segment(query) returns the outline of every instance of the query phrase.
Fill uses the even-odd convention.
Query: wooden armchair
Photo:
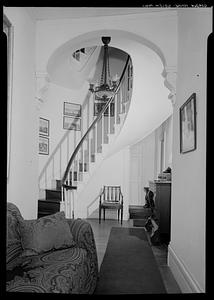
[[[101,221],[101,213],[103,208],[103,218],[105,221],[105,211],[106,209],[110,209],[117,210],[118,212],[118,220],[119,222],[120,212],[121,214],[121,223],[122,225],[123,217],[123,195],[121,191],[121,187],[119,186],[104,186],[102,191],[100,195],[99,206],[99,224]]]

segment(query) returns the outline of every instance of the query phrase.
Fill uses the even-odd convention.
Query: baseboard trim
[[[203,293],[205,292],[193,278],[186,268],[185,266],[175,253],[170,244],[168,247],[168,264],[180,288],[182,293]]]

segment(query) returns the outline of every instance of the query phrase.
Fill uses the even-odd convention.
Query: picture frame
[[[180,116],[180,153],[185,153],[196,150],[196,93],[193,93],[187,100],[180,108],[179,114]]]
[[[81,117],[81,105],[79,104],[67,102],[64,102],[63,114],[67,116],[77,117]]]
[[[45,155],[49,155],[49,139],[47,137],[43,136],[40,135],[39,138],[39,154]]]
[[[49,120],[45,119],[41,117],[40,116],[39,123],[39,134],[45,136],[49,136]]]
[[[64,116],[63,119],[63,129],[70,130],[80,131],[81,129],[81,118],[66,116]]]

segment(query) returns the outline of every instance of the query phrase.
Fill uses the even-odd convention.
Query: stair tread
[[[55,202],[59,202],[62,200],[56,199],[38,199],[38,201],[43,201],[50,202],[53,203],[51,202],[57,203]]]
[[[63,185],[64,187],[68,189],[77,189],[77,186],[72,186],[64,184]]]

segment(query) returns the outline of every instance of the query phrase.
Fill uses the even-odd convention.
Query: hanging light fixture
[[[100,82],[100,84],[95,86],[93,83],[90,83],[89,91],[90,91],[96,95],[100,99],[105,101],[114,96],[116,90],[117,84],[119,78],[117,74],[112,78],[110,76],[109,61],[108,44],[110,43],[111,37],[102,37],[102,41],[104,45],[104,52],[103,61],[102,72]]]

